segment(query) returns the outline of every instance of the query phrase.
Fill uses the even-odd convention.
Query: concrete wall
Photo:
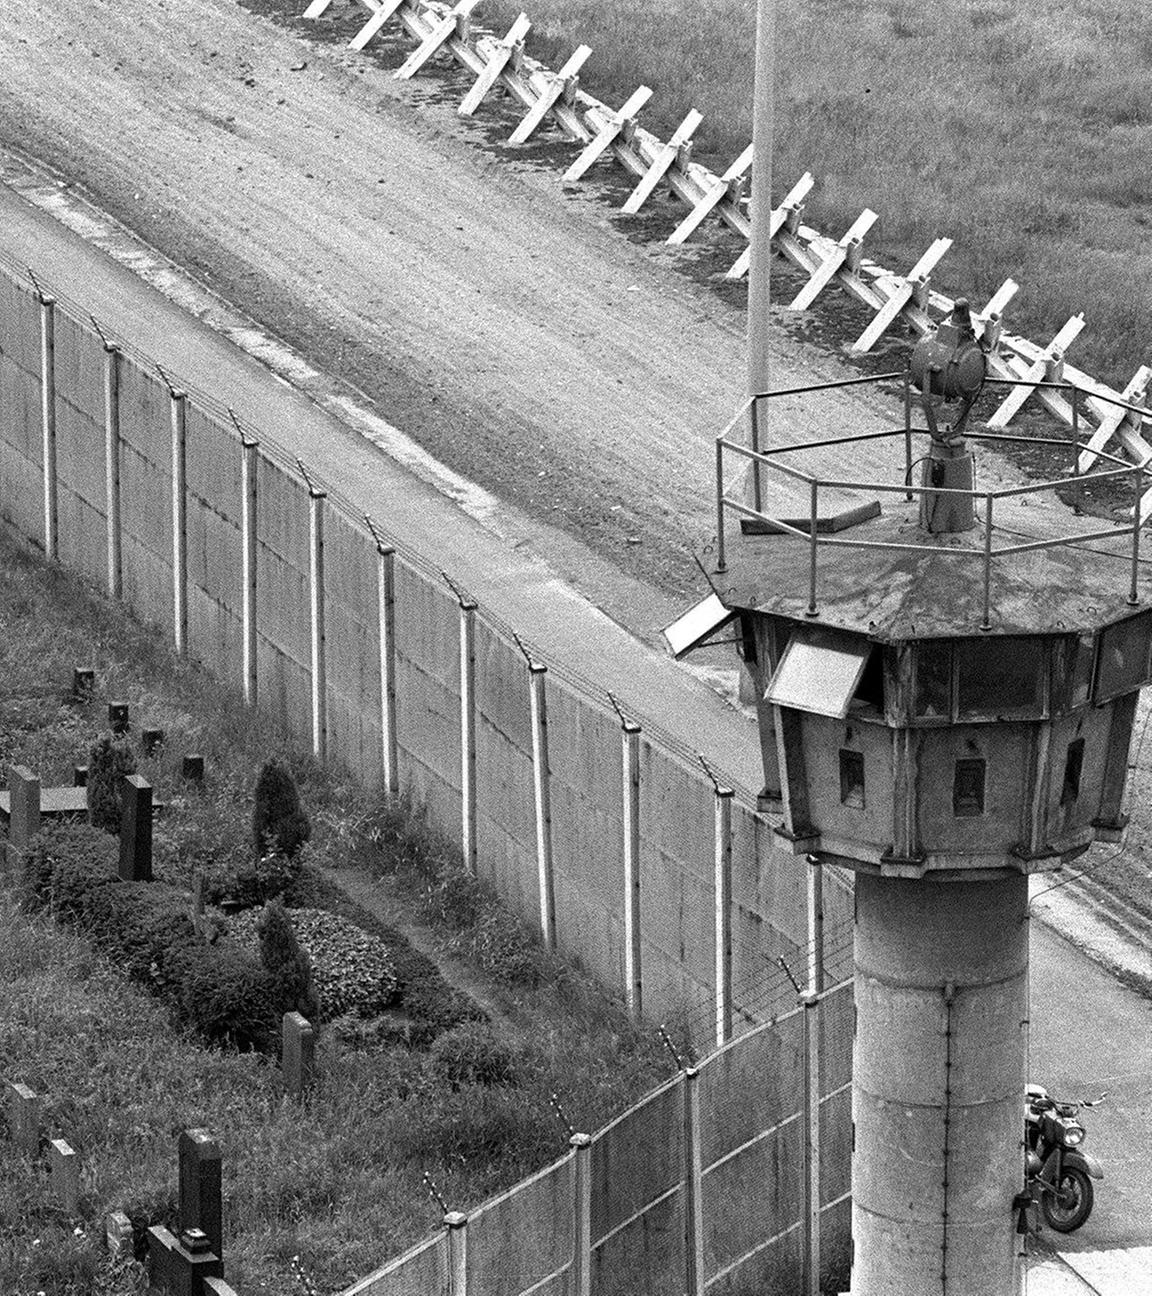
[[[644,734],[640,746],[641,957],[645,1014],[682,1023],[704,1052],[715,1042],[714,791],[703,769]],[[599,688],[550,672],[547,677],[557,946],[614,990],[624,984],[624,901],[621,725]],[[461,812],[459,605],[432,562],[406,551],[398,536],[396,572],[397,708],[401,777],[444,830],[458,837]],[[539,917],[528,668],[511,634],[479,610],[475,638],[478,870],[531,923]],[[188,651],[238,686],[242,661],[241,444],[232,422],[210,397],[193,393],[186,407]],[[258,701],[301,737],[310,735],[309,492],[299,472],[266,437],[258,450]],[[329,752],[369,783],[381,776],[378,555],[366,525],[329,498],[325,507],[325,598]],[[173,633],[172,402],[167,382],[145,358],[126,353],[119,359],[123,597],[139,616]],[[775,1016],[792,992],[775,961],[781,954],[801,977],[806,959],[805,863],[776,849],[768,823],[737,795],[732,806],[732,981],[738,1031]],[[101,584],[106,572],[104,346],[89,326],[58,305],[55,311],[59,560]],[[0,515],[24,541],[43,549],[40,304],[31,286],[0,267]],[[831,876],[825,894],[825,923],[840,932],[851,922],[851,891]],[[771,1154],[782,1203],[794,1203],[786,1139]],[[839,1150],[850,1127],[847,1104],[833,1100],[834,1146]]]
[[[799,1259],[804,1125],[799,1114],[803,1091],[804,1027],[801,1010],[792,1010],[776,1022],[749,1032],[704,1060],[698,1071],[700,1125],[698,1140],[702,1188],[704,1276],[709,1292],[794,1296]],[[686,1074],[680,1073],[592,1136],[588,1155],[589,1271],[596,1296],[685,1292],[689,1227],[686,1186],[693,1143],[686,1121]],[[468,1296],[563,1295],[575,1291],[571,1281],[579,1209],[573,1152],[468,1214],[465,1243]],[[831,990],[821,1004],[821,1061],[833,1082],[821,1118],[834,1128],[821,1141],[823,1274],[832,1286],[845,1275],[849,1250],[848,1149],[851,1127],[838,1114],[850,1107],[852,989]],[[428,1266],[428,1251],[388,1263],[344,1296],[407,1296],[416,1265]]]

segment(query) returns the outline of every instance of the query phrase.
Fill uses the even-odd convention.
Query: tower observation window
[[[863,753],[847,749],[840,749],[839,754],[840,794],[841,802],[846,805],[861,809],[865,807],[865,774]]]
[[[1149,643],[1152,618],[1147,614],[1141,614],[1108,627],[1103,631],[1097,669],[1095,701],[1101,703],[1136,690],[1149,680]]]
[[[953,797],[953,808],[955,817],[966,817],[982,815],[984,811],[986,763],[983,759],[968,758],[955,761]]]
[[[1046,670],[1046,654],[1043,640],[996,636],[977,640],[963,640],[956,643],[955,656],[957,671],[957,711],[960,719],[1020,717],[1035,717],[1044,714],[1044,686]]]

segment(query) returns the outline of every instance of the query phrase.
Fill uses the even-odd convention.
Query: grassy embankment
[[[543,956],[524,930],[454,866],[451,851],[420,822],[287,748],[282,737],[201,672],[173,658],[160,638],[62,573],[20,556],[0,538],[0,766],[26,763],[49,784],[66,782],[101,726],[105,698],[128,699],[135,726],[160,726],[168,733],[164,748],[139,766],[167,805],[156,825],[156,872],[161,880],[187,886],[193,867],[210,870],[247,849],[254,773],[272,751],[288,755],[314,826],[306,863],[310,903],[351,864],[401,875],[400,916],[430,922],[497,1010],[482,1061],[509,1070],[508,1083],[475,1083],[435,1052],[407,1048],[388,1032],[325,1029],[320,1044],[321,1082],[304,1110],[279,1098],[274,1059],[203,1048],[170,1022],[165,1008],[71,932],[17,910],[11,891],[0,891],[0,1078],[25,1081],[46,1098],[46,1134],[67,1137],[82,1155],[82,1221],[64,1220],[51,1204],[44,1176],[17,1162],[7,1141],[0,1138],[0,1290],[8,1296],[140,1293],[143,1273],[132,1264],[114,1272],[102,1254],[102,1219],[108,1210],[124,1206],[155,1220],[172,1208],[175,1190],[174,1134],[184,1126],[207,1126],[224,1147],[228,1277],[243,1295],[296,1290],[289,1259],[298,1253],[323,1291],[335,1290],[435,1227],[439,1217],[421,1179],[428,1168],[453,1206],[471,1206],[563,1152],[567,1133],[548,1106],[554,1090],[577,1125],[593,1129],[669,1072],[660,1043],[636,1033],[595,988]],[[74,663],[96,666],[96,699],[85,706],[67,701]],[[180,757],[189,750],[203,751],[210,775],[202,791],[179,780]],[[396,948],[397,964],[423,956]]]
[[[1037,0],[1026,6],[999,0],[779,0],[774,187],[780,194],[806,169],[818,180],[807,214],[815,226],[837,237],[867,205],[881,216],[866,244],[869,255],[895,270],[908,269],[937,235],[956,241],[936,273],[940,288],[983,301],[1010,275],[1022,286],[1007,319],[1010,329],[1045,342],[1070,315],[1083,310],[1088,326],[1068,358],[1094,375],[1122,387],[1152,348],[1152,248],[1152,9],[1133,0]],[[695,155],[719,173],[750,140],[755,0],[643,0],[624,6],[596,0],[535,0],[523,6],[534,22],[528,50],[555,69],[580,41],[594,50],[580,77],[586,90],[617,106],[642,82],[656,91],[641,122],[666,138],[693,105],[704,114]],[[502,33],[521,9],[520,0],[486,0],[481,21]]]

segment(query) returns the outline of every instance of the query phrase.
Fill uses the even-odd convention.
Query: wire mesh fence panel
[[[611,1234],[593,1247],[591,1268],[592,1290],[599,1296],[635,1296],[639,1293],[682,1292],[686,1285],[684,1189],[678,1184],[663,1197],[654,1202],[633,1222]]]
[[[573,1258],[574,1157],[570,1154],[470,1214],[467,1241],[467,1291],[482,1296],[518,1296],[527,1291],[563,1291],[561,1284]]]
[[[441,1232],[421,1242],[374,1273],[365,1277],[346,1290],[341,1296],[451,1296],[447,1237],[445,1232]]]

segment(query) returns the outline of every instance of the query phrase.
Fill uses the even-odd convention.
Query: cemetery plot
[[[327,776],[297,757],[298,808],[314,822],[300,871],[289,887],[280,869],[254,867],[255,833],[282,846],[305,835],[291,803],[254,824],[250,796],[262,753],[284,741],[204,678],[169,659],[130,619],[63,580],[48,581],[5,546],[0,548],[0,692],[8,716],[21,714],[19,688],[36,689],[41,728],[0,731],[10,812],[0,891],[0,1177],[12,1215],[27,1224],[0,1262],[0,1290],[21,1290],[19,1274],[52,1250],[63,1272],[114,1272],[120,1296],[143,1296],[149,1247],[155,1276],[176,1291],[199,1267],[215,1296],[295,1283],[285,1258],[299,1251],[304,1273],[324,1290],[336,1290],[398,1252],[435,1224],[419,1176],[430,1164],[452,1198],[468,1205],[556,1156],[566,1146],[547,1094],[605,1118],[663,1076],[663,1047],[636,1035],[605,1006],[566,1018],[530,949],[515,949],[515,925],[495,926],[481,896],[452,880],[437,903],[468,904],[499,937],[499,956],[525,971],[516,991],[529,1027],[490,1025],[471,997],[445,982],[435,963],[338,885],[351,855],[395,868],[402,853],[425,860],[412,888],[435,890],[440,848],[400,804],[373,818],[360,800],[342,809]],[[199,1000],[223,967],[245,991],[234,1011],[259,994],[263,968],[242,928],[254,924],[258,888],[281,885],[333,1009],[316,1017],[273,1001],[232,1029],[252,1051],[204,1047],[171,1026],[171,1014],[227,1034]],[[84,764],[98,792],[102,761],[117,768],[123,797],[115,830],[38,815],[42,794]],[[223,1221],[183,1209],[172,1138],[173,1120],[188,1130],[204,1129],[222,1152]],[[70,684],[79,644],[95,658],[95,680],[79,696]],[[113,736],[105,703],[109,695],[129,704],[127,731]],[[19,914],[14,905],[17,882],[56,916]],[[445,1147],[488,1148],[464,1171]],[[25,636],[47,629],[52,646],[33,660]],[[70,923],[114,957],[105,962],[66,928]],[[151,793],[167,805],[144,833]],[[372,996],[358,1000],[366,965],[372,965]],[[315,1244],[292,1240],[302,1217]],[[138,768],[122,768],[129,748]]]

